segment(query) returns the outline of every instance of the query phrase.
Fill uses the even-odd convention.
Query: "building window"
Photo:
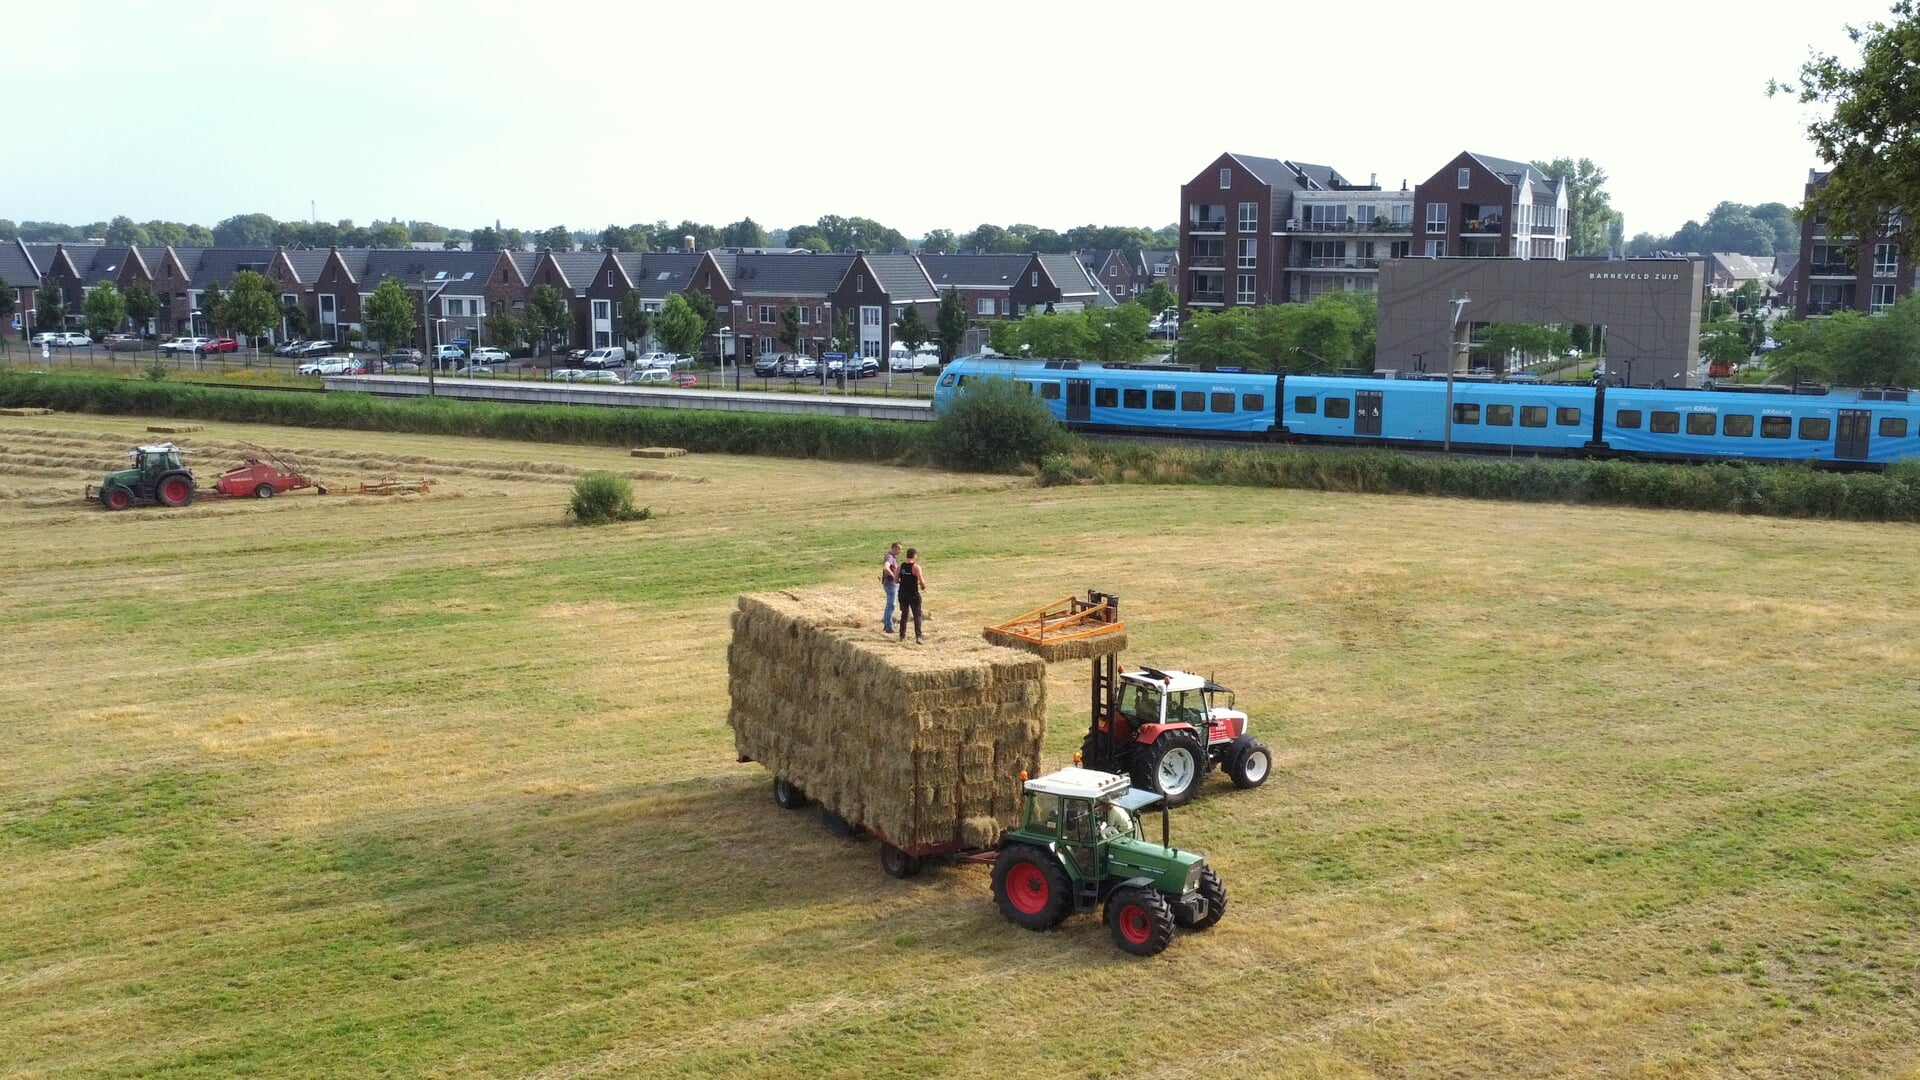
[[[1229,190],[1232,186],[1232,173],[1230,168],[1223,168],[1219,170],[1219,186],[1221,190]]]
[[[1429,203],[1427,209],[1426,232],[1430,234],[1444,234],[1447,230],[1447,203]]]
[[[1243,202],[1238,204],[1238,225],[1239,231],[1246,232],[1258,231],[1258,204],[1253,202]]]
[[[1237,267],[1250,269],[1256,267],[1259,241],[1255,239],[1240,239],[1239,242]]]
[[[977,308],[977,313],[982,316],[992,316],[996,314],[996,303],[994,299],[990,298],[983,298],[978,301]]]
[[[1470,168],[1462,167],[1457,170],[1457,179],[1456,183],[1459,190],[1466,190],[1471,187],[1472,175]]]
[[[1405,258],[1411,255],[1411,241],[1390,241],[1389,246],[1389,258]]]
[[[1249,305],[1255,303],[1255,283],[1256,275],[1250,274],[1238,274],[1236,278],[1236,304]]]
[[[1391,206],[1390,215],[1391,222],[1397,226],[1406,226],[1411,224],[1412,204],[1408,203],[1396,203]]]
[[[615,271],[613,269],[609,269],[606,276],[607,278],[606,282],[607,286],[614,286]]]
[[[1897,273],[1897,259],[1893,244],[1876,244],[1874,251],[1873,272],[1874,277],[1894,277]]]
[[[1870,311],[1874,313],[1884,312],[1894,304],[1896,287],[1892,284],[1873,284],[1871,288]]]
[[[1425,244],[1425,257],[1436,258],[1441,257],[1444,253],[1444,241],[1432,240],[1428,240]]]
[[[765,324],[769,324],[775,321],[774,309],[770,306],[763,305],[758,307],[758,322]]]
[[[1357,204],[1355,218],[1358,224],[1363,227],[1370,226],[1374,221],[1377,214],[1375,205],[1370,204]]]
[[[1037,288],[1040,284],[1040,274],[1037,270],[1030,273],[1030,287],[1033,287]]]

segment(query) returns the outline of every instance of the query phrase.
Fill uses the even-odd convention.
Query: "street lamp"
[[[189,315],[189,337],[197,336],[197,320],[202,314],[199,309],[191,309]],[[200,370],[201,350],[196,348],[194,352],[195,370]]]
[[[1455,367],[1463,361],[1468,344],[1462,339],[1460,329],[1464,308],[1471,300],[1465,293],[1450,301],[1452,307],[1453,355],[1449,360],[1446,373],[1445,420],[1445,434],[1443,442],[1443,451],[1451,452],[1451,429],[1453,425],[1453,388]]]
[[[434,319],[435,335],[440,346],[445,344],[444,326],[450,321],[443,317]],[[439,349],[435,348],[432,360],[434,367],[439,365]]]
[[[737,330],[734,335],[734,350],[733,363],[735,371],[735,387],[736,391],[740,390],[741,374],[740,370],[744,357],[744,349],[740,346]],[[743,301],[735,297],[729,302],[731,328],[740,326],[742,322],[742,315]]]

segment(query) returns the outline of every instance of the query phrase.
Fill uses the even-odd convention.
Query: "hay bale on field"
[[[10,407],[0,409],[0,415],[22,417],[50,415],[54,410],[48,408],[30,407]]]
[[[983,638],[990,643],[1029,652],[1049,663],[1068,660],[1091,659],[1123,652],[1128,644],[1125,630],[1116,632],[1083,637],[1034,640],[994,627],[988,627],[983,630]]]
[[[904,848],[928,845],[988,846],[1018,817],[1022,774],[1038,772],[1046,704],[1044,661],[969,637],[932,637],[926,646],[906,646],[878,630],[870,596],[859,590],[820,590],[741,596],[732,618],[733,635],[729,650],[730,723],[741,760],[757,761],[851,823],[870,829]]]
[[[689,453],[685,448],[671,447],[643,447],[630,450],[630,456],[637,458],[664,459],[685,456]]]

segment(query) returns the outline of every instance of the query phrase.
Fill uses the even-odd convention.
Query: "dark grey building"
[[[1635,384],[1690,385],[1698,359],[1697,346],[1704,286],[1704,264],[1696,259],[1580,260],[1463,258],[1389,260],[1380,271],[1376,365],[1377,370],[1444,372],[1451,357],[1456,371],[1479,368],[1504,371],[1507,359],[1473,350],[1472,339],[1489,324],[1507,322],[1603,327],[1609,371],[1630,376]],[[1460,335],[1470,346],[1465,352],[1455,348],[1454,299],[1468,298],[1460,317]]]

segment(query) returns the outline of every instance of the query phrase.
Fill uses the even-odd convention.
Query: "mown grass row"
[[[1800,465],[1662,465],[1621,461],[1411,456],[1391,451],[1274,448],[1226,450],[1091,443],[1067,437],[1037,467],[1041,484],[1108,483],[1199,484],[1585,504],[1869,521],[1920,521],[1920,464],[1899,464],[1883,472],[1835,473]],[[933,426],[834,417],[693,410],[508,405],[444,400],[392,400],[352,394],[289,394],[78,375],[8,374],[0,377],[0,407],[43,407],[66,411],[475,437],[585,445],[673,445],[695,451],[915,465],[941,464]]]

